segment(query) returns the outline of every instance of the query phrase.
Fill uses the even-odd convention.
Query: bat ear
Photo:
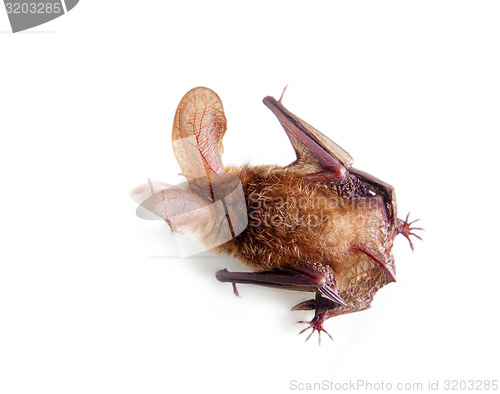
[[[222,139],[226,130],[226,120],[221,100],[215,92],[205,87],[198,87],[191,90],[183,97],[178,106],[174,120],[172,138],[175,155],[185,177],[189,180],[223,172],[224,168],[221,157],[223,150]]]
[[[310,125],[293,114],[284,107],[280,101],[268,96],[263,101],[266,106],[273,112],[280,122],[288,136],[297,154],[297,160],[289,166],[299,171],[308,177],[318,181],[336,179],[343,179],[346,175],[347,169],[351,167],[352,161],[352,157],[342,148],[323,134]]]
[[[171,187],[169,184],[161,181],[149,181],[148,183],[139,186],[133,189],[130,193],[132,199],[139,204],[141,204],[150,197],[154,194]]]
[[[194,234],[201,240],[207,250],[220,245],[230,240],[244,231],[248,223],[245,199],[239,178],[231,174],[221,173],[212,177],[209,181],[206,177],[193,180],[174,186],[169,186],[162,182],[150,182],[133,189],[130,196],[139,204],[136,215],[145,219],[162,219],[166,221],[174,233],[183,234]],[[183,247],[182,238],[175,237],[179,242],[178,246],[182,249],[181,254],[185,256],[192,254],[191,246]]]
[[[169,186],[162,182],[156,182],[139,186],[132,190],[131,196],[136,202],[140,204],[137,211],[138,216],[147,219],[163,219],[169,224],[173,232],[184,234],[189,231],[198,230],[213,226],[216,214],[213,207],[203,198],[195,193],[184,190],[177,186]]]

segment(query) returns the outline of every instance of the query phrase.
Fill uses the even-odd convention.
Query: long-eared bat
[[[236,284],[254,284],[315,293],[314,298],[296,305],[292,310],[315,310],[314,317],[303,331],[312,328],[309,338],[314,331],[323,332],[323,321],[334,316],[363,310],[369,307],[375,293],[383,286],[395,280],[395,266],[391,251],[395,237],[400,233],[405,236],[414,248],[409,236],[421,237],[413,233],[412,221],[397,219],[396,202],[393,187],[367,173],[354,168],[349,154],[323,134],[287,110],[280,101],[268,96],[263,101],[279,120],[296,152],[297,160],[285,167],[275,165],[231,167],[223,165],[221,157],[223,150],[222,139],[226,131],[226,119],[220,98],[209,88],[199,87],[190,91],[182,98],[175,115],[172,138],[175,154],[187,183],[175,186],[159,183],[140,186],[132,191],[132,197],[145,208],[164,219],[175,233],[195,232],[203,243],[216,252],[232,255],[244,263],[253,272],[230,272],[224,269],[215,274],[219,281],[232,283],[236,293]]]

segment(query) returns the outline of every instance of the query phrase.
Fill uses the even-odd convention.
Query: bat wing
[[[280,101],[268,96],[263,101],[266,106],[272,111],[281,123],[291,142],[297,155],[297,159],[291,166],[300,171],[305,175],[309,177],[331,179],[341,179],[345,177],[347,170],[352,164],[352,157],[343,149],[329,138],[307,123],[286,109]]]
[[[352,167],[352,156],[322,133],[286,109],[280,101],[268,96],[262,102],[273,112],[280,122],[288,136],[297,156],[297,160],[289,166],[310,180],[316,182],[330,182],[336,185],[340,193],[350,198],[370,198],[378,194],[383,198],[389,221],[396,226],[395,198],[393,187],[369,174],[356,169]]]
[[[234,284],[238,283],[243,284],[252,284],[270,287],[276,287],[299,291],[315,291],[323,297],[339,305],[346,305],[345,301],[340,296],[333,288],[324,282],[324,278],[320,275],[313,276],[304,272],[292,269],[276,269],[268,271],[254,272],[230,272],[225,269],[217,272],[215,277],[222,282],[229,282]]]

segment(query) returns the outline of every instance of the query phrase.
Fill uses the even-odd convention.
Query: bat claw
[[[409,236],[413,236],[421,241],[422,239],[420,236],[414,233],[415,230],[419,231],[423,231],[424,229],[420,227],[412,227],[413,224],[421,219],[412,220],[414,221],[409,222],[409,217],[410,213],[408,213],[404,221],[398,218],[398,223],[396,229],[396,235],[401,234],[406,237],[413,252],[414,246]]]
[[[323,328],[323,324],[325,320],[323,314],[319,314],[321,315],[317,315],[310,321],[298,321],[297,323],[305,324],[309,325],[298,333],[298,335],[299,335],[305,332],[310,329],[312,329],[312,330],[307,337],[305,341],[307,342],[311,337],[316,330],[318,333],[318,344],[321,345],[321,332],[324,332],[333,342],[333,337]]]
[[[235,296],[240,298],[241,297],[237,288],[236,283],[233,282],[232,284],[234,295],[235,293]]]
[[[288,85],[286,85],[283,90],[279,100],[278,100],[281,104],[284,95],[288,87]]]

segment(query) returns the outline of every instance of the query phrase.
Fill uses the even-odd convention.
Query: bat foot
[[[405,221],[398,219],[398,223],[396,229],[397,234],[401,234],[406,237],[409,243],[412,250],[413,251],[414,250],[414,246],[409,236],[413,236],[419,240],[423,239],[412,231],[416,231],[414,230],[420,231],[424,230],[423,228],[419,227],[412,227],[412,225],[416,222],[420,220],[418,219],[414,220],[410,222],[409,221],[409,217],[410,213],[408,213],[406,217]]]
[[[324,332],[333,342],[333,337],[323,328],[323,324],[326,319],[325,318],[323,312],[322,314],[318,314],[310,321],[298,321],[298,323],[310,324],[309,325],[309,326],[300,331],[298,335],[299,335],[305,332],[310,329],[312,329],[312,330],[307,337],[305,341],[307,342],[310,339],[314,332],[318,332],[318,340],[319,346],[321,343],[321,332]]]

